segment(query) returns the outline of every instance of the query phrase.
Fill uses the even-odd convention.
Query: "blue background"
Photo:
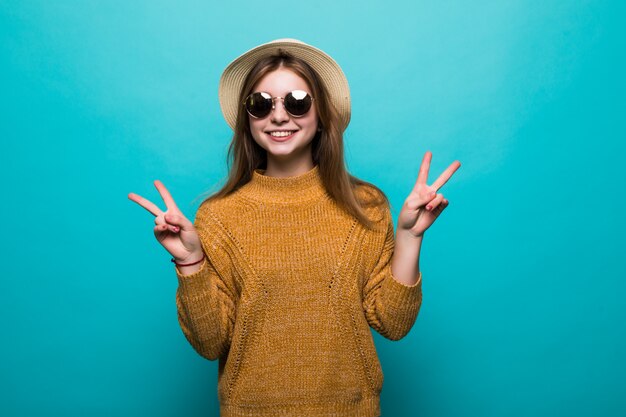
[[[622,166],[625,148],[625,2],[615,1],[407,1],[316,2],[32,1],[1,1],[0,6],[0,171],[2,180],[0,309],[4,337],[0,349],[0,413],[4,416],[217,416],[217,365],[196,355],[178,327],[174,299],[177,282],[168,255],[153,237],[153,216],[126,198],[133,191],[163,205],[151,181],[161,179],[189,218],[193,218],[203,192],[214,190],[226,173],[226,151],[231,134],[221,115],[217,98],[218,77],[230,61],[253,46],[276,38],[293,37],[322,48],[339,62],[350,81],[354,116],[345,135],[348,167],[353,174],[380,186],[392,200],[394,219],[414,183],[424,151],[433,151],[430,182],[456,158],[464,164],[442,190],[451,204],[425,236],[422,258],[424,304],[409,336],[395,343],[374,335],[385,375],[382,399],[382,416],[575,416],[626,414],[626,329],[624,245],[625,176]]]

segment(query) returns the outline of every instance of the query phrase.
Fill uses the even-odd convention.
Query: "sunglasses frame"
[[[287,93],[285,97],[279,97],[281,96],[272,97],[268,92],[262,91],[254,92],[247,96],[243,103],[242,103],[247,112],[252,118],[257,119],[262,119],[270,115],[275,109],[275,105],[276,99],[282,100],[285,111],[292,117],[297,118],[304,117],[311,109],[313,105],[314,97],[304,90],[297,89]],[[293,95],[294,92],[300,92],[300,91],[304,92],[311,100],[311,106],[304,114],[300,115],[295,115],[288,111],[285,105],[285,98],[289,95]],[[270,111],[266,115],[262,116],[256,116],[250,113],[246,104],[250,98],[253,94],[267,94],[272,102],[272,106]]]

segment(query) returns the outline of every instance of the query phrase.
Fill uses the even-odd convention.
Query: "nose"
[[[271,116],[272,121],[278,124],[283,123],[289,120],[289,115],[286,111],[284,107],[283,101],[279,98],[274,100],[274,107]]]

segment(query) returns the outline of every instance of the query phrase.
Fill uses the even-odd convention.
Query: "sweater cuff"
[[[399,281],[390,273],[387,280],[386,278],[382,284],[382,290],[388,300],[392,302],[392,305],[396,305],[400,306],[405,305],[415,305],[419,300],[421,293],[422,274],[420,270],[417,281],[415,284],[409,286]]]
[[[209,281],[209,268],[207,264],[206,256],[203,261],[199,270],[191,274],[183,275],[175,265],[175,270],[180,288],[186,292],[194,292],[200,290],[206,289]]]

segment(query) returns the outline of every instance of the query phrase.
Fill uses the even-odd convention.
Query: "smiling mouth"
[[[285,138],[290,136],[294,134],[297,131],[272,131],[274,132],[269,132],[269,135],[275,138]]]

